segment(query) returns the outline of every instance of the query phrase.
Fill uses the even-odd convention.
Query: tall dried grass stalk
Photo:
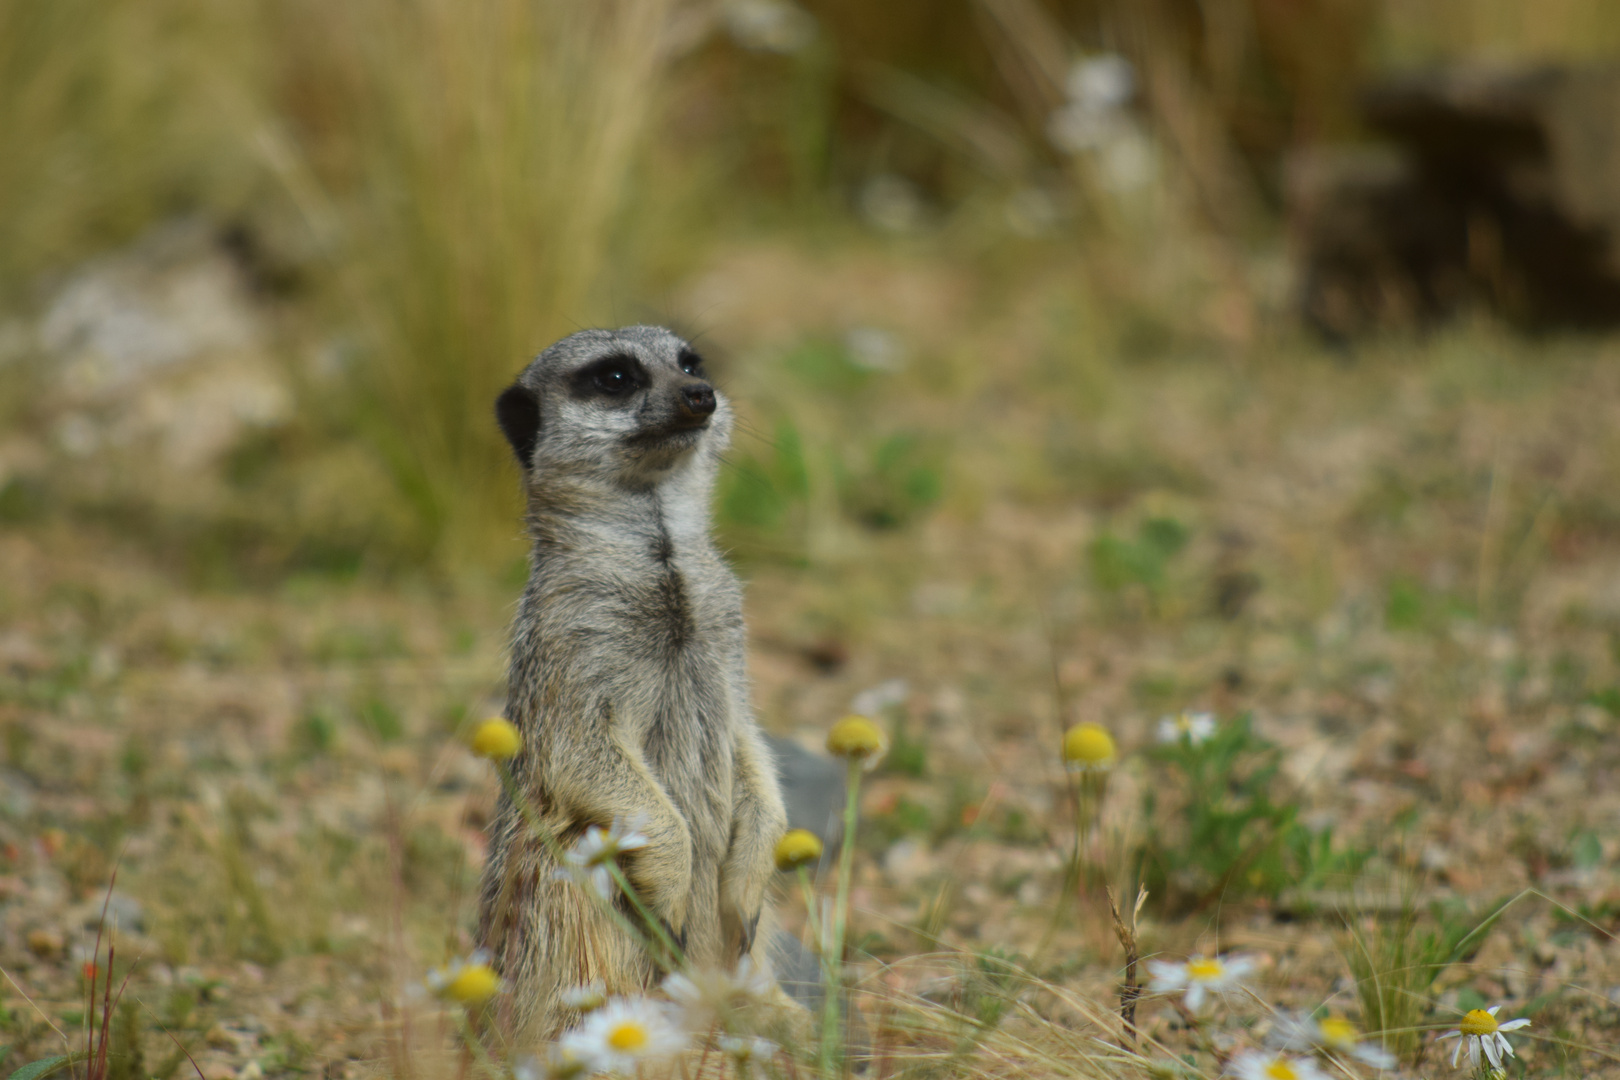
[[[611,255],[614,227],[666,68],[664,42],[673,0],[423,0],[411,3],[359,0],[333,13],[307,6],[300,17],[315,19],[338,63],[357,73],[349,87],[354,186],[334,264],[341,296],[364,333],[353,369],[361,395],[361,429],[383,455],[432,547],[452,562],[487,554],[493,541],[516,530],[515,484],[490,410],[497,391],[549,340],[591,319]],[[306,147],[311,160],[345,160],[314,143]]]
[[[250,11],[200,0],[0,0],[0,292],[27,288],[39,272],[57,271],[104,248],[126,242],[158,217],[185,209],[225,216],[246,200],[255,176],[248,153],[240,151],[238,132],[250,109],[258,72]]]

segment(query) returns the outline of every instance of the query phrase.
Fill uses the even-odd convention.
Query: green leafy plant
[[[916,520],[939,500],[944,491],[943,462],[938,451],[917,435],[902,432],[885,437],[845,464],[839,475],[840,498],[846,513],[861,524],[877,529],[897,528]]]
[[[1499,899],[1482,912],[1459,899],[1437,901],[1420,908],[1414,890],[1408,889],[1393,914],[1350,917],[1339,947],[1354,980],[1368,1033],[1379,1035],[1388,1049],[1413,1062],[1421,1051],[1423,1029],[1433,1012],[1435,984],[1449,966],[1469,960],[1483,944],[1488,932],[1501,917],[1514,898]]]
[[[1251,717],[1243,715],[1222,724],[1201,742],[1184,737],[1148,752],[1159,769],[1143,795],[1147,832],[1134,857],[1141,882],[1170,910],[1198,908],[1222,899],[1247,896],[1278,897],[1286,888],[1306,892],[1337,875],[1353,875],[1367,859],[1367,853],[1335,847],[1331,830],[1313,830],[1300,821],[1300,802],[1285,791],[1279,776],[1280,748],[1253,732]],[[1179,792],[1180,802],[1165,807],[1161,798],[1161,792]]]
[[[878,530],[900,528],[919,519],[940,500],[944,491],[944,457],[940,447],[927,437],[902,431],[869,441],[855,441],[838,450],[823,447],[810,454],[795,422],[784,418],[776,423],[769,443],[734,455],[720,478],[715,505],[717,527],[728,542],[746,556],[802,561],[808,556],[812,529],[840,519]]]
[[[777,422],[771,441],[752,452],[740,452],[731,457],[719,480],[715,504],[716,525],[731,546],[741,546],[745,555],[801,558],[810,482],[800,431],[789,419]]]
[[[1152,517],[1141,523],[1134,538],[1129,539],[1106,531],[1092,541],[1087,552],[1088,567],[1094,584],[1106,594],[1127,603],[1135,603],[1154,613],[1162,609],[1169,590],[1169,568],[1186,546],[1191,536],[1189,528],[1171,517]]]
[[[147,1076],[137,1004],[123,1000],[130,976],[127,972],[116,988],[116,947],[111,935],[104,936],[107,926],[107,906],[111,900],[117,877],[115,871],[107,884],[107,899],[103,905],[94,944],[85,967],[84,992],[86,1009],[78,1015],[84,1031],[83,1049],[31,1060],[10,1073],[11,1080],[44,1080],[66,1068],[83,1064],[84,1080],[139,1080]],[[0,1063],[9,1056],[10,1046],[0,1047]]]

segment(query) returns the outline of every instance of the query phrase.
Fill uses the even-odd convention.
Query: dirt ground
[[[750,431],[769,432],[793,395],[788,344],[807,332],[879,319],[910,344],[906,368],[865,383],[859,408],[808,398],[793,415],[807,445],[852,438],[876,416],[894,412],[944,445],[945,494],[917,519],[883,530],[809,511],[793,558],[735,540],[748,591],[756,706],[765,728],[815,747],[862,692],[883,686],[898,749],[867,786],[853,902],[868,986],[924,991],[975,950],[1016,954],[1046,982],[1025,999],[1056,1025],[1087,1028],[1074,999],[1111,1011],[1123,963],[1100,886],[1128,889],[1135,846],[1182,798],[1151,751],[1161,715],[1192,709],[1252,722],[1281,752],[1277,791],[1362,866],[1297,888],[1227,891],[1144,908],[1143,952],[1242,951],[1264,957],[1254,989],[1270,1006],[1359,1012],[1348,952],[1407,897],[1428,921],[1477,920],[1499,899],[1513,903],[1429,989],[1435,1025],[1486,1002],[1533,1019],[1513,1067],[1533,1076],[1620,1076],[1620,362],[1607,340],[1513,340],[1484,325],[1332,355],[1281,337],[1202,356],[1133,361],[1069,342],[1051,295],[1004,305],[929,265],[836,267],[854,311],[814,291],[828,267],[747,251],[693,285],[690,309],[730,303],[713,317]],[[471,899],[496,783],[459,740],[471,722],[501,710],[504,637],[516,586],[496,573],[452,586],[425,575],[288,576],[265,585],[198,585],[145,536],[63,513],[0,530],[0,962],[12,1064],[81,1044],[88,964],[106,905],[138,1075],[187,1075],[182,1042],[207,1079],[369,1075],[414,1045],[423,1071],[446,1024],[420,987],[424,971],[470,948]],[[1083,884],[1062,896],[1073,819],[1059,749],[1063,729],[1085,720],[1108,726],[1120,747]],[[1142,1004],[1143,1034],[1176,1046],[1181,1022],[1165,1003]],[[1430,1048],[1411,1074],[1445,1072],[1441,1053]],[[797,927],[801,905],[783,883],[784,921]],[[766,455],[770,438],[743,437],[740,453]]]

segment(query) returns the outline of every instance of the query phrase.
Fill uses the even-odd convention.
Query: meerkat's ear
[[[495,404],[496,418],[520,465],[526,470],[531,467],[533,454],[538,441],[540,425],[540,412],[538,396],[536,392],[520,384],[512,384],[500,394]]]

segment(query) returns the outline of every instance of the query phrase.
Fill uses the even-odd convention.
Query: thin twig
[[[71,1048],[66,1035],[52,1022],[50,1018],[21,987],[6,969],[0,966],[0,972],[6,979],[62,1040],[65,1048],[71,1052]]]
[[[159,1024],[160,1030],[170,1037],[182,1054],[192,1066],[199,1080],[205,1080],[204,1074],[189,1051],[169,1029]]]
[[[1137,932],[1137,917],[1148,895],[1145,887],[1139,889],[1129,925],[1122,919],[1112,888],[1104,886],[1115,932],[1125,953],[1125,973],[1119,996],[1121,1018],[1132,1052],[1138,1047],[1139,1035],[1135,1018],[1137,1002],[1142,991],[1137,975],[1139,952]]]

